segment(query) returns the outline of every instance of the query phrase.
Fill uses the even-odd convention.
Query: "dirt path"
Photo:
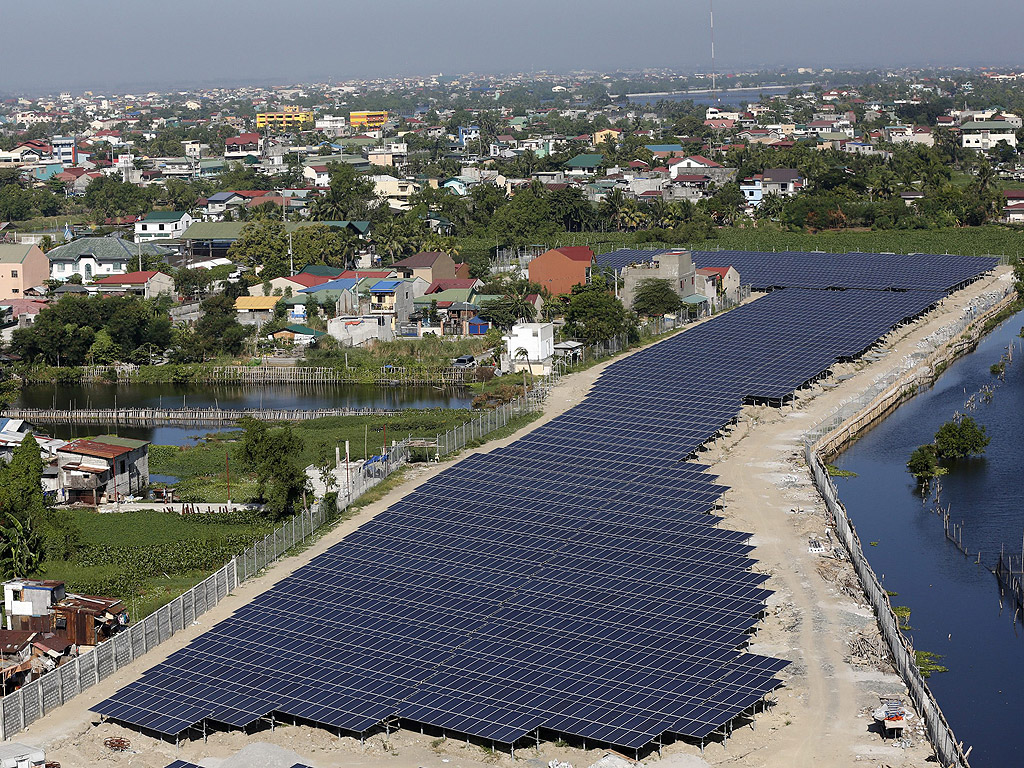
[[[754,726],[738,729],[726,743],[711,743],[702,755],[708,764],[793,768],[830,768],[855,764],[926,767],[931,751],[920,731],[908,732],[912,746],[900,749],[868,729],[879,696],[905,693],[901,679],[868,659],[851,659],[850,640],[856,636],[878,639],[873,614],[864,603],[849,565],[808,553],[808,538],[825,538],[824,508],[802,461],[802,433],[842,401],[868,387],[878,373],[917,349],[922,339],[958,317],[970,300],[997,285],[991,278],[945,299],[934,312],[888,338],[889,355],[882,361],[836,366],[835,374],[852,376],[831,389],[817,388],[783,409],[746,408],[740,426],[700,457],[730,490],[725,495],[725,527],[753,532],[759,569],[771,575],[766,586],[775,591],[750,650],[793,661],[781,674],[786,684],[775,695],[776,705],[757,717]],[[144,663],[132,665],[60,708],[16,737],[20,742],[47,747],[49,757],[67,767],[98,765],[161,768],[174,758],[226,757],[254,739],[295,749],[318,768],[388,764],[400,768],[476,768],[497,763],[513,764],[510,757],[460,742],[443,741],[409,731],[372,738],[364,746],[356,739],[338,738],[319,728],[284,727],[252,737],[236,732],[214,734],[206,745],[201,740],[176,747],[111,724],[94,725],[89,708],[230,614],[452,463],[413,468],[404,483],[330,532],[304,553],[274,565],[265,575],[246,583],[200,620],[201,624],[183,631],[145,657]],[[485,453],[510,443],[580,402],[609,361],[562,380],[550,393],[543,416],[515,434],[477,450]],[[552,759],[587,767],[604,753],[544,741],[539,749],[519,750],[516,756],[542,768]],[[699,766],[699,748],[680,743],[665,747],[663,762]],[[131,738],[139,754],[113,756],[101,743],[110,734]],[[646,762],[660,761],[656,752]]]

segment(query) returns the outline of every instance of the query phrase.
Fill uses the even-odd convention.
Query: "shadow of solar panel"
[[[583,402],[505,448],[467,458],[438,475],[94,708],[101,715],[174,736],[205,719],[242,727],[274,711],[359,734],[392,716],[507,744],[543,729],[626,747],[643,747],[664,732],[699,739],[715,732],[779,685],[778,673],[789,662],[740,651],[770,595],[750,556],[749,534],[720,528],[714,509],[725,488],[691,456],[737,418],[748,398],[782,398],[931,306],[948,286],[969,278],[990,262],[932,257],[890,259],[890,275],[862,255],[816,266],[818,282],[875,278],[875,284],[899,285],[913,265],[929,264],[931,291],[781,289],[607,367]],[[747,254],[749,268],[796,269],[831,258],[813,254],[772,254],[776,268]],[[614,257],[635,260],[653,254],[635,252]]]

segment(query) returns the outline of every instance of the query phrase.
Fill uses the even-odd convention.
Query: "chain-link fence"
[[[308,541],[323,526],[338,519],[355,500],[406,464],[410,456],[410,445],[421,440],[406,439],[395,443],[379,456],[336,474],[337,504],[328,510],[323,503],[294,515],[268,535],[255,542],[211,576],[140,622],[12,693],[0,699],[0,741],[8,739],[36,720],[88,688],[98,683],[191,624],[216,605],[239,584],[257,575],[290,551]],[[449,455],[509,425],[515,418],[541,408],[547,389],[542,382],[523,396],[492,410],[483,411],[475,418],[436,437],[435,456],[439,458]]]

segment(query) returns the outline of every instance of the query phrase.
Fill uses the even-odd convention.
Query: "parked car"
[[[455,359],[453,363],[453,367],[458,368],[472,368],[476,366],[475,357],[472,355],[464,355]]]

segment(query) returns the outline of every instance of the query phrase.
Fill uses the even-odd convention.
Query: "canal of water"
[[[438,408],[469,408],[473,396],[465,389],[440,389],[428,386],[397,387],[345,384],[310,386],[279,384],[261,386],[145,384],[117,385],[36,385],[23,390],[15,405],[19,407],[44,408],[115,408],[155,407],[312,409],[317,408],[371,408],[392,410]],[[198,436],[214,430],[209,427],[121,427],[117,431],[121,436],[149,440],[157,444],[182,445],[190,443]],[[105,429],[96,425],[44,425],[43,429],[55,437],[65,439],[98,434]]]
[[[959,740],[974,748],[970,758],[972,767],[1024,765],[1024,732],[1020,727],[1024,704],[1024,627],[1011,602],[1001,600],[997,580],[983,565],[992,566],[1002,546],[1019,553],[1024,539],[1024,507],[1020,493],[1024,451],[1024,351],[1018,334],[1024,321],[1024,313],[1018,313],[982,341],[976,351],[953,363],[932,388],[916,396],[853,444],[835,462],[842,469],[856,472],[858,477],[835,480],[874,569],[887,589],[897,593],[892,604],[911,608],[909,633],[917,650],[936,652],[948,672],[933,674],[928,682]],[[969,414],[986,427],[991,440],[983,458],[955,463],[942,481],[941,504],[951,506],[951,520],[963,524],[963,543],[973,555],[968,559],[944,538],[942,519],[932,512],[934,501],[924,498],[904,466],[915,446],[931,442],[937,429],[958,411],[964,412],[967,398],[987,385],[998,385],[990,404],[981,404]],[[1013,341],[1017,351],[1002,383],[989,371]],[[980,550],[982,566],[974,563]]]

